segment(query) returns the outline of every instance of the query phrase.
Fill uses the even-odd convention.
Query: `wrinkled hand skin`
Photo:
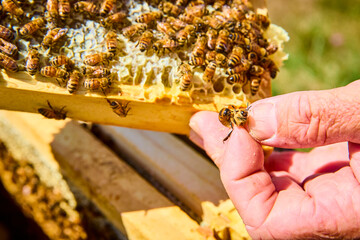
[[[221,179],[228,193],[244,222],[252,239],[351,239],[360,237],[360,96],[360,81],[355,81],[350,85],[332,90],[299,92],[274,97],[258,101],[252,105],[247,126],[235,128],[229,140],[223,143],[224,138],[230,130],[219,123],[217,112],[200,112],[195,114],[190,121],[191,132],[189,138],[204,149],[220,169]],[[282,148],[317,147],[308,153],[291,151],[275,152],[265,161],[260,143]]]

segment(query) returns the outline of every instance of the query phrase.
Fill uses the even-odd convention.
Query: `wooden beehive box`
[[[96,205],[105,217],[106,221],[110,223],[121,233],[117,235],[118,239],[242,239],[249,238],[242,222],[222,186],[217,168],[203,156],[188,145],[171,134],[107,126],[96,126],[96,136],[86,128],[74,121],[58,121],[46,119],[37,114],[0,111],[0,140],[16,161],[27,162],[31,165],[44,186],[49,187],[56,193],[58,198],[63,198],[60,209],[66,212],[65,217],[70,223],[74,233],[64,239],[83,239],[87,234],[80,223],[82,218],[86,217],[81,211],[77,211],[75,206],[83,204],[84,200],[79,200],[79,195]],[[57,239],[64,235],[65,228],[59,222],[42,217],[37,210],[40,203],[51,212],[50,206],[44,205],[41,200],[35,200],[39,190],[34,190],[27,181],[23,184],[13,180],[10,176],[18,174],[14,168],[7,167],[8,161],[0,160],[1,177],[5,187],[21,205],[26,213],[40,224],[46,234],[52,239]]]

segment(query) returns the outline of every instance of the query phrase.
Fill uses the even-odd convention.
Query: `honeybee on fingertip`
[[[248,113],[251,106],[247,105],[247,107],[245,108],[240,108],[233,106],[235,105],[231,105],[221,109],[219,113],[219,120],[224,126],[232,128],[228,134],[223,140],[223,142],[227,141],[231,135],[235,126],[244,126],[248,119]]]

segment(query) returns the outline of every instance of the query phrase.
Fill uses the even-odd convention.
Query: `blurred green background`
[[[290,40],[285,46],[285,51],[290,55],[288,60],[284,63],[277,77],[273,82],[273,95],[277,95],[295,91],[327,89],[342,86],[360,78],[360,0],[268,0],[268,5],[270,18],[273,23],[283,27],[289,34]]]

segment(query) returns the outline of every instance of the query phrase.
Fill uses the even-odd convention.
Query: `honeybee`
[[[70,9],[70,4],[69,0],[59,0],[58,8],[60,19],[64,21],[69,17],[70,11],[71,7]]]
[[[163,18],[162,17],[162,12],[158,11],[154,11],[156,12],[152,12],[144,13],[138,16],[135,20],[136,22],[140,23],[144,23],[148,24],[153,21],[156,20]]]
[[[182,63],[179,67],[179,73],[181,74],[180,81],[180,89],[181,91],[185,91],[189,89],[192,82],[193,75],[191,67],[186,63]]]
[[[107,33],[106,38],[106,46],[108,53],[110,53],[112,55],[110,59],[111,60],[116,54],[116,52],[118,48],[118,40],[116,32],[112,31],[111,31]]]
[[[43,47],[47,48],[51,47],[62,37],[68,32],[68,29],[66,28],[55,28],[50,30],[49,30],[45,36],[41,44]]]
[[[49,101],[47,101],[48,105],[50,109],[46,108],[39,108],[38,111],[40,114],[47,118],[52,119],[58,120],[62,120],[66,119],[67,112],[65,112],[63,111],[65,107],[65,106],[60,109],[61,110],[54,109],[51,105]]]
[[[195,26],[193,25],[187,25],[186,27],[178,32],[176,38],[180,46],[184,46],[186,41],[188,41],[189,37],[195,33]]]
[[[190,15],[197,16],[195,17],[200,17],[200,18],[204,16],[207,13],[206,6],[205,4],[201,4],[193,6],[188,6],[185,8],[185,12]]]
[[[104,17],[105,16],[113,9],[116,3],[116,0],[103,0],[100,10],[100,16]]]
[[[214,50],[216,45],[217,35],[218,34],[216,30],[213,29],[209,29],[206,33],[207,38],[208,36],[207,46],[209,49]]]
[[[9,29],[1,25],[0,26],[0,37],[8,41],[10,41],[14,40],[15,37],[12,31]]]
[[[249,73],[255,76],[259,76],[261,75],[265,72],[264,68],[260,67],[262,66],[256,65],[252,65],[249,71]]]
[[[140,51],[143,52],[147,50],[151,44],[152,42],[153,34],[150,30],[144,32],[138,41],[138,42],[135,47],[139,46]]]
[[[68,78],[69,74],[68,72],[60,68],[59,68],[52,66],[46,66],[42,68],[41,68],[40,72],[42,76],[49,77],[54,77],[61,80],[61,81],[65,81]]]
[[[159,9],[165,13],[165,14],[174,16],[178,16],[181,12],[182,11],[180,7],[171,3],[172,2],[161,2],[159,5]]]
[[[1,38],[0,39],[0,51],[2,51],[2,52],[7,54],[7,55],[11,56],[15,55],[18,51],[18,50],[17,46]]]
[[[166,22],[157,22],[157,30],[167,35],[172,37],[176,35],[176,31],[172,28],[170,24]]]
[[[187,25],[188,24],[184,22],[179,19],[173,17],[169,17],[166,19],[166,23],[167,21],[174,30],[179,31],[181,29],[185,28]]]
[[[73,94],[74,93],[78,90],[80,79],[81,81],[81,74],[78,70],[74,70],[70,75],[69,79],[66,86],[69,93]]]
[[[231,69],[232,68],[241,63],[241,59],[244,58],[243,55],[243,49],[241,47],[237,46],[235,46],[232,51],[228,60],[228,65]]]
[[[279,70],[275,63],[270,59],[268,58],[262,58],[260,62],[261,66],[269,71],[271,78],[275,78],[277,74],[277,73]]]
[[[102,78],[85,78],[83,85],[86,89],[91,90],[99,90],[99,89],[103,91],[105,95],[105,89],[107,89],[111,83],[109,79],[110,78],[104,77]]]
[[[201,57],[203,58],[205,54],[206,47],[207,41],[207,37],[204,35],[200,35],[197,39],[197,40],[194,47],[192,51],[192,55],[195,57]]]
[[[250,78],[250,91],[252,95],[255,95],[258,91],[260,86],[261,80],[261,78],[257,77],[254,77]]]
[[[278,49],[278,47],[276,45],[272,44],[270,44],[266,49],[268,55],[271,55],[275,53]]]
[[[22,27],[21,27],[19,31],[20,35],[25,36],[33,34],[35,32],[45,25],[45,18],[41,17],[36,19],[35,19],[26,24]]]
[[[137,24],[135,24],[127,27],[122,30],[123,35],[128,38],[131,38],[137,35],[142,33],[142,32],[146,30],[147,26],[147,24],[141,23]]]
[[[164,53],[167,51],[172,51],[176,50],[180,46],[178,42],[175,40],[167,38],[166,38],[156,41],[153,45],[153,47],[152,47],[155,52],[160,53],[162,49],[163,54]]]
[[[85,12],[91,16],[96,16],[98,14],[99,10],[95,4],[91,2],[85,1],[79,1],[74,4],[74,10],[77,12]]]
[[[242,35],[238,33],[231,33],[230,32],[229,37],[232,41],[233,42],[237,44],[242,44],[244,43],[244,39],[243,35]]]
[[[109,76],[111,74],[111,70],[107,68],[100,66],[96,66],[98,67],[87,67],[84,69],[84,73],[85,75],[89,75],[93,78],[100,78]]]
[[[21,18],[24,14],[24,12],[20,6],[15,2],[11,0],[2,0],[1,3],[4,10],[17,18]]]
[[[246,45],[246,48],[248,52],[254,52],[258,55],[262,57],[267,56],[268,53],[266,49],[262,47],[261,47],[255,42],[251,42],[251,43]]]
[[[180,15],[179,18],[182,21],[189,24],[196,24],[203,23],[202,19],[193,15],[191,15],[187,13],[184,13]]]
[[[204,65],[205,60],[203,59],[205,58],[200,57],[196,57],[192,55],[191,55],[189,59],[189,64],[193,66],[200,66]]]
[[[31,75],[35,75],[39,68],[40,62],[40,57],[38,51],[38,50],[33,48],[29,50],[26,63],[26,69],[29,73]]]
[[[17,62],[12,58],[4,54],[0,53],[0,66],[4,68],[9,71],[13,72],[17,72],[19,70]]]
[[[217,65],[224,67],[226,65],[226,61],[227,59],[225,55],[221,53],[216,53],[215,60]]]
[[[182,7],[186,5],[188,1],[189,0],[176,0],[175,5],[176,5],[180,7]]]
[[[111,101],[107,99],[106,99],[113,111],[115,113],[119,116],[122,117],[126,117],[128,114],[131,108],[129,107],[128,106],[130,102],[122,103],[118,101],[112,100]]]
[[[58,15],[58,0],[47,0],[46,9],[47,10],[49,15],[51,19],[56,19]]]
[[[268,17],[264,15],[260,14],[256,14],[256,22],[265,29],[267,29],[269,27],[270,23],[270,21]]]
[[[209,26],[211,28],[217,30],[221,29],[225,23],[225,22],[213,16],[206,16],[204,17],[205,23],[205,24]]]
[[[231,75],[227,78],[228,83],[232,84],[236,83],[245,84],[247,80],[247,78],[244,74],[240,73],[235,73],[237,74]]]
[[[220,29],[219,35],[216,41],[216,45],[215,50],[219,53],[228,52],[229,48],[229,44],[228,40],[229,32],[227,30],[223,29],[221,31]]]
[[[233,68],[229,68],[226,70],[226,74],[230,75],[234,75],[234,74],[248,71],[250,69],[251,65],[250,61],[246,59],[242,59],[241,62],[241,64],[237,65]]]
[[[249,52],[247,58],[247,59],[253,63],[257,63],[259,58],[258,59],[258,55],[254,52]]]
[[[205,56],[205,63],[208,64],[210,63],[208,62],[214,61],[217,53],[215,52],[217,51],[208,51]]]
[[[215,0],[214,4],[213,5],[214,9],[218,10],[222,8],[226,3],[226,0]]]
[[[233,130],[234,126],[242,126],[247,122],[248,116],[248,112],[251,106],[249,106],[246,108],[238,108],[232,105],[229,106],[224,108],[220,110],[219,115],[219,120],[224,126],[232,128],[231,129],[231,130],[227,136],[223,139],[223,143],[224,142],[230,137]]]
[[[215,61],[211,61],[206,67],[203,75],[203,80],[207,82],[212,82],[213,78],[215,74],[216,68],[216,63]]]
[[[126,13],[121,11],[113,14],[104,19],[102,19],[100,20],[100,24],[104,27],[112,27],[114,25],[122,23],[126,18]]]
[[[111,60],[112,56],[112,53],[94,53],[96,54],[86,55],[84,60],[84,64],[92,66],[99,65],[107,64],[110,58]]]
[[[50,64],[53,66],[58,67],[63,66],[68,70],[70,70],[75,66],[74,61],[73,61],[68,57],[64,55],[58,55],[60,56],[55,56],[50,59]]]

